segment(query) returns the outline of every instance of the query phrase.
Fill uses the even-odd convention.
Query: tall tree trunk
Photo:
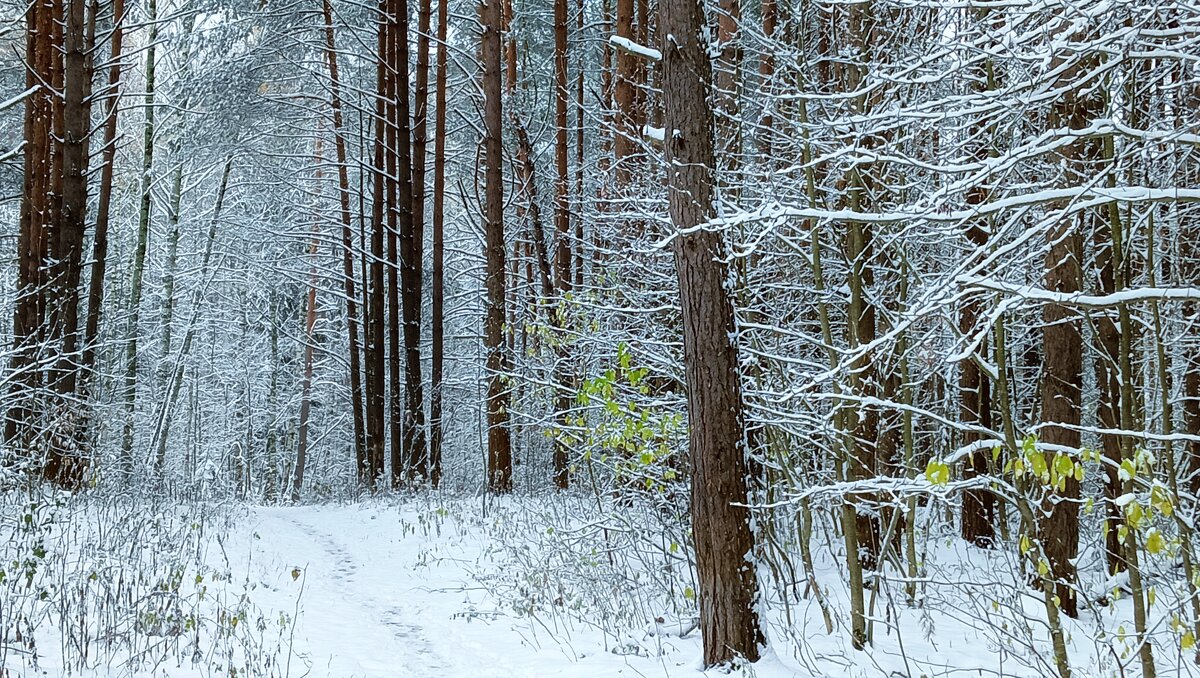
[[[386,436],[385,395],[385,345],[384,233],[386,226],[384,211],[387,200],[385,176],[385,147],[387,136],[387,99],[389,91],[387,58],[389,39],[389,0],[379,0],[379,16],[377,30],[377,87],[375,95],[373,166],[373,197],[369,260],[370,282],[365,311],[367,332],[366,413],[368,483],[373,488],[377,487],[383,473]]]
[[[125,15],[124,0],[114,0],[108,85],[104,93],[105,108],[102,162],[93,239],[93,248],[86,320],[84,333],[80,392],[84,399],[93,387],[95,356],[99,333],[99,324],[103,303],[108,244],[108,230],[115,163],[118,122],[117,118],[123,62],[123,38]]]
[[[720,233],[696,228],[714,218],[714,119],[709,103],[713,71],[708,57],[703,8],[697,0],[660,0],[659,23],[662,35],[663,96],[667,134],[665,149],[671,219],[679,233],[674,242],[684,333],[684,354],[690,428],[689,451],[692,468],[691,510],[699,586],[700,620],[706,667],[742,657],[757,661],[763,639],[754,605],[758,596],[756,574],[748,559],[754,544],[749,522],[744,420],[737,348],[733,339],[736,331],[725,248]]]
[[[960,420],[965,424],[991,427],[991,386],[989,377],[981,371],[978,361],[982,359],[975,351],[959,365]],[[994,516],[996,495],[985,489],[975,489],[964,492],[961,511],[961,532],[964,539],[978,546],[987,548],[993,545],[995,534]],[[982,303],[979,299],[968,299],[959,311],[959,329],[964,341],[970,341],[983,314]],[[967,224],[965,235],[973,250],[970,255],[973,262],[984,257],[991,225],[983,220],[976,220]],[[988,472],[989,450],[974,450],[968,456],[964,466],[963,478],[977,477]],[[996,89],[995,66],[989,58],[974,73],[975,90],[985,94]],[[973,132],[984,140],[975,143],[974,156],[980,162],[986,161],[993,151],[990,140],[996,131],[981,124],[974,127]],[[985,204],[990,196],[988,189],[980,187],[967,193],[966,203],[973,206]],[[986,31],[990,21],[990,9],[977,10],[978,23]],[[962,440],[964,446],[979,442],[980,435],[974,431],[966,431]],[[980,346],[990,346],[990,341],[980,341]]]
[[[1042,318],[1043,369],[1040,381],[1041,420],[1040,439],[1046,444],[1078,449],[1081,443],[1080,435],[1083,365],[1081,323],[1076,310],[1062,305],[1048,304],[1043,307]],[[1050,573],[1064,614],[1075,618],[1078,610],[1074,584],[1079,541],[1079,482],[1069,476],[1062,491],[1047,499],[1038,526],[1041,545],[1049,561]],[[1068,294],[1082,290],[1082,236],[1084,221],[1097,219],[1095,212],[1086,212],[1078,216],[1063,216],[1047,233],[1049,249],[1044,262],[1044,285],[1050,292]],[[1070,91],[1053,104],[1048,121],[1049,128],[1085,129],[1104,110],[1101,95]],[[1087,185],[1099,157],[1099,144],[1095,139],[1081,137],[1058,151],[1067,186]],[[1084,57],[1087,63],[1077,63],[1063,72],[1062,83],[1089,69],[1092,57]],[[1057,208],[1066,209],[1066,203],[1058,203]]]
[[[552,305],[553,325],[559,327],[565,323],[565,303],[572,284],[571,270],[572,256],[570,240],[568,117],[568,61],[567,46],[568,24],[568,0],[554,0],[555,49],[554,54],[555,89],[555,161],[556,171],[555,194],[555,226],[557,241],[555,257],[556,279],[559,297]],[[561,424],[566,424],[565,420],[572,401],[568,371],[565,337],[557,341],[554,380],[557,393],[555,408]],[[561,440],[556,443],[553,455],[554,479],[556,487],[564,490],[569,486],[568,465],[568,452],[565,441]]]
[[[411,477],[424,481],[430,478],[430,465],[425,429],[423,380],[420,349],[423,290],[423,263],[425,220],[429,78],[430,65],[429,61],[431,12],[431,0],[420,0],[418,12],[418,32],[415,81],[411,177],[412,191],[410,234],[404,239],[408,246],[407,256],[401,251],[408,274],[404,289],[405,328],[404,333],[406,361],[405,368],[406,418],[405,445]]]
[[[584,120],[585,116],[584,97],[584,78],[585,66],[583,62],[584,49],[576,48],[581,57],[577,67],[575,93],[576,125],[576,161],[575,190],[576,200],[575,241],[574,286],[580,289],[583,285],[584,229],[582,216],[585,206],[584,188],[585,168],[585,143]],[[585,6],[583,0],[578,0],[577,5],[576,39],[578,45],[584,45]]]
[[[444,253],[445,151],[448,59],[446,42],[448,30],[449,0],[440,0],[438,15],[438,38],[436,56],[437,73],[435,103],[435,129],[432,255],[431,364],[430,425],[430,448],[429,455],[431,484],[436,488],[440,484],[443,434],[442,412],[444,368]]]
[[[635,113],[637,57],[628,50],[618,49],[615,53],[615,73],[613,87],[613,125],[614,181],[618,196],[631,183],[632,171],[630,156],[634,154],[637,131],[634,122]],[[634,42],[634,22],[635,0],[615,0],[615,35]]]
[[[503,330],[506,314],[505,278],[506,274],[503,214],[503,183],[501,46],[500,34],[502,23],[501,0],[482,0],[479,9],[481,26],[481,58],[483,66],[485,198],[484,224],[486,268],[486,311],[484,340],[487,354],[488,489],[494,493],[506,493],[512,490],[512,465],[511,442],[508,422],[509,398],[504,376],[509,370]]]
[[[178,139],[168,144],[169,155],[176,165],[172,174],[171,192],[167,209],[168,232],[167,257],[165,265],[163,299],[160,323],[162,330],[161,350],[155,382],[163,387],[163,395],[167,395],[171,388],[171,377],[169,366],[172,350],[176,279],[178,263],[178,248],[181,235],[180,226],[183,185],[183,160],[180,156],[180,143]],[[179,60],[182,65],[178,77],[184,77],[190,69],[190,44],[188,40],[194,24],[194,14],[188,14],[184,20],[184,44],[182,56]],[[166,436],[158,436],[156,430],[157,446],[154,457],[154,472],[161,479],[165,466],[168,441]],[[190,100],[190,90],[185,89],[181,100],[178,105],[178,116],[173,125],[182,129]]]
[[[346,306],[352,415],[356,474],[361,485],[366,485],[368,473],[363,405],[363,388],[361,376],[361,364],[353,256],[352,216],[350,206],[350,188],[340,79],[332,14],[331,0],[322,0],[324,23],[326,62],[330,77],[330,102],[333,119],[333,127],[339,186],[339,203],[342,228],[342,249],[343,283]]]

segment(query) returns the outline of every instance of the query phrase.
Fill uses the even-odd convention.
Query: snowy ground
[[[34,628],[33,639],[0,641],[0,678],[77,675],[86,678],[303,678],[516,678],[648,676],[701,676],[699,632],[680,634],[670,609],[689,617],[694,601],[680,593],[692,577],[671,543],[654,552],[660,534],[628,528],[614,568],[602,532],[623,527],[566,500],[508,498],[501,503],[430,497],[291,507],[235,507],[91,500],[40,508],[0,545],[0,616],[0,629]],[[1026,586],[1010,552],[977,550],[949,534],[925,535],[918,546],[929,569],[921,579],[918,606],[905,603],[902,582],[880,580],[873,596],[874,644],[865,652],[849,648],[847,593],[834,534],[815,535],[815,576],[830,605],[829,625],[812,596],[787,597],[767,571],[762,613],[773,652],[755,665],[731,671],[747,678],[958,678],[962,676],[1032,678],[1054,674],[1037,594]],[[1075,676],[1139,677],[1128,596],[1101,604],[1088,595],[1080,619],[1065,622]],[[1147,564],[1147,581],[1159,591],[1151,615],[1159,676],[1192,676],[1198,673],[1171,620],[1182,607],[1173,559]],[[1096,580],[1100,595],[1113,586]],[[645,524],[640,513],[627,524]],[[1092,548],[1081,558],[1097,560]]]
[[[259,606],[286,610],[302,588],[294,637],[292,675],[368,678],[406,676],[489,678],[573,676],[578,677],[698,675],[700,649],[697,632],[684,638],[654,639],[662,656],[644,657],[621,653],[598,630],[555,628],[505,609],[477,583],[474,574],[487,566],[490,543],[476,531],[464,529],[443,509],[370,505],[252,508],[243,538],[229,548],[251,551],[250,575],[263,585],[254,595]],[[755,667],[755,676],[789,676],[800,675],[769,660]]]

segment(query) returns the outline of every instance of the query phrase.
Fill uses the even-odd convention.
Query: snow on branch
[[[660,61],[662,56],[660,51],[649,47],[643,46],[627,38],[621,36],[613,35],[609,37],[609,42],[618,49],[627,53],[653,61]]]
[[[1060,293],[1028,285],[1015,285],[979,277],[967,277],[962,279],[964,286],[989,291],[999,292],[1016,296],[1031,301],[1086,308],[1103,308],[1117,306],[1121,304],[1151,301],[1185,300],[1200,300],[1200,288],[1192,287],[1148,287],[1126,290],[1104,295],[1089,295],[1078,293]]]
[[[41,87],[38,85],[34,85],[23,92],[7,100],[0,103],[0,111],[3,111],[18,104],[37,91]]]
[[[654,127],[647,125],[648,126],[643,126],[642,131],[643,136],[652,141],[659,143],[664,143],[665,139],[665,129],[660,127]]]

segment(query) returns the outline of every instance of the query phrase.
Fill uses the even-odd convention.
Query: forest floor
[[[463,523],[446,519],[447,509],[412,505],[359,504],[250,509],[243,533],[230,539],[228,558],[246,560],[248,578],[262,585],[251,594],[260,608],[282,610],[298,605],[292,639],[290,674],[344,678],[405,677],[528,678],[698,675],[700,648],[698,633],[656,641],[657,657],[628,652],[593,628],[552,628],[557,624],[514,612],[479,583],[480,574],[489,571],[495,546],[480,530],[465,528]],[[770,661],[756,666],[751,676],[798,676]]]
[[[915,606],[905,603],[905,586],[890,565],[871,585],[874,641],[864,653],[850,648],[846,629],[848,600],[835,534],[814,534],[814,576],[830,610],[801,590],[807,579],[788,575],[786,587],[769,586],[759,607],[772,645],[765,659],[746,667],[700,671],[701,645],[693,620],[692,570],[667,536],[643,528],[650,516],[638,514],[625,523],[572,497],[458,498],[434,494],[288,507],[249,506],[216,502],[193,504],[119,496],[37,500],[12,494],[0,506],[0,678],[76,676],[83,678],[576,678],[732,676],[746,678],[956,678],[963,676],[1038,678],[1054,673],[1039,596],[1024,583],[1015,552],[972,548],[952,533],[925,534],[918,547],[925,563]],[[1104,577],[1094,547],[1080,555],[1085,592],[1079,620],[1063,620],[1076,676],[1127,678],[1138,676],[1131,599]],[[1151,621],[1160,676],[1200,676],[1172,615],[1184,606],[1174,560],[1146,563],[1146,581],[1158,591]],[[764,567],[760,581],[775,582]]]

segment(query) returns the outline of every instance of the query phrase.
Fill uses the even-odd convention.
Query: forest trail
[[[420,604],[422,596],[417,594],[402,562],[380,557],[379,544],[348,539],[322,519],[322,511],[303,508],[258,509],[254,512],[260,522],[256,532],[262,537],[265,554],[291,562],[305,579],[301,605],[303,611],[298,628],[308,630],[311,645],[296,652],[312,662],[314,676],[323,674],[352,676],[447,675],[447,663],[432,649],[421,621],[425,613]]]
[[[290,676],[340,678],[516,678],[654,676],[695,675],[695,638],[679,641],[682,652],[660,657],[628,657],[613,653],[602,636],[584,627],[570,631],[514,614],[509,606],[488,592],[477,577],[497,572],[496,545],[474,522],[469,526],[436,516],[432,506],[370,504],[251,508],[243,533],[230,541],[230,559],[246,558],[247,577],[260,585],[251,596],[261,608],[283,611],[295,618]]]

